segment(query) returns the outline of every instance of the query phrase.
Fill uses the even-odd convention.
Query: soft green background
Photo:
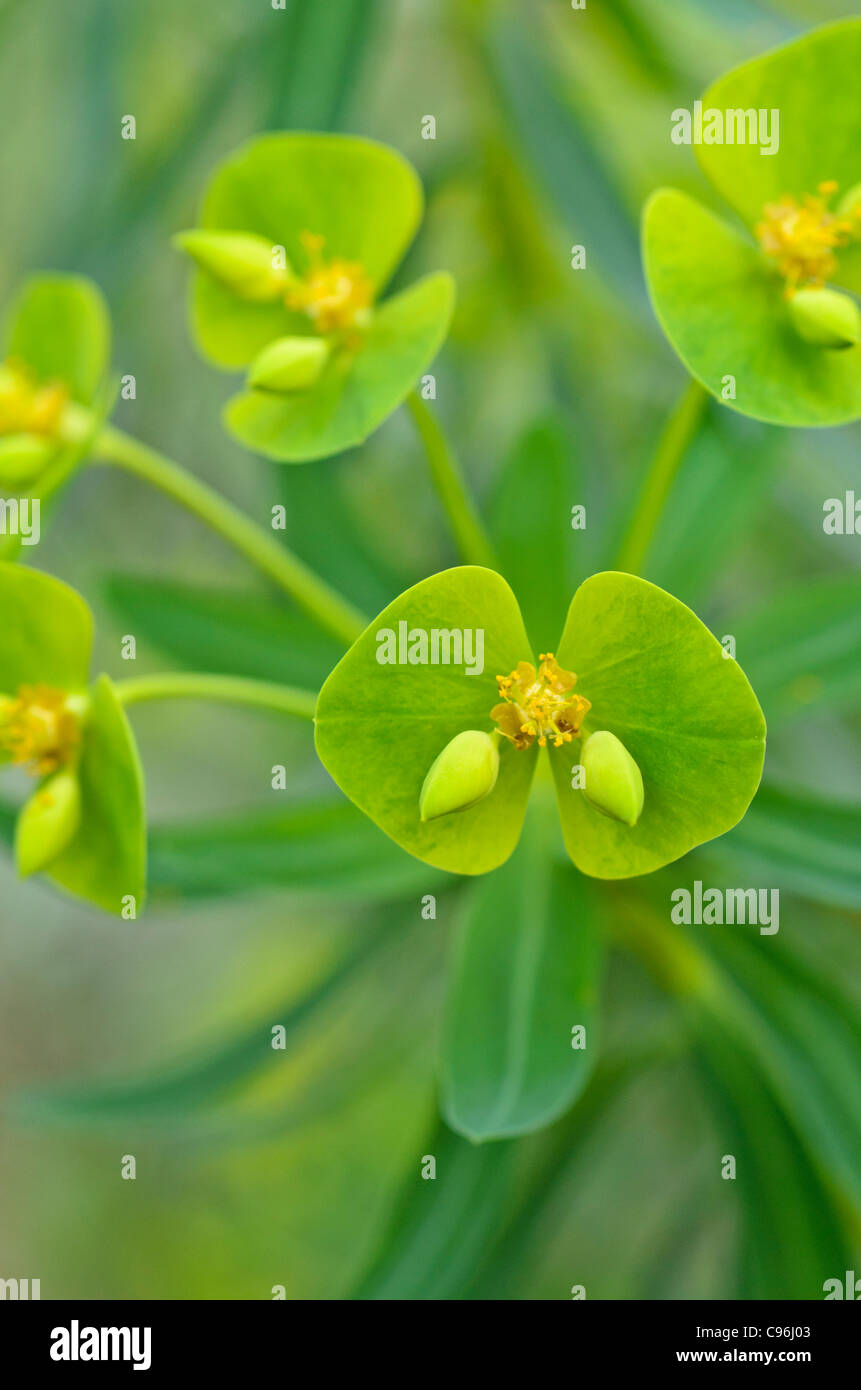
[[[857,436],[849,430],[779,433],[712,408],[677,483],[643,574],[691,605],[718,637],[730,632],[770,723],[767,784],[737,831],[647,881],[588,889],[552,879],[573,928],[606,941],[597,1047],[579,1101],[542,1134],[472,1145],[439,1124],[438,1035],[466,1039],[457,990],[444,1009],[445,971],[455,943],[467,965],[487,937],[483,898],[398,851],[330,790],[306,727],[237,711],[180,705],[135,709],[153,824],[150,910],[137,924],[118,922],[15,879],[8,854],[0,862],[0,1277],[41,1277],[43,1296],[267,1298],[278,1283],[293,1297],[566,1298],[574,1282],[601,1298],[819,1296],[823,1280],[861,1266],[858,1244],[859,717],[859,538],[823,535],[822,502],[857,484]],[[408,421],[398,414],[360,452],[295,470],[252,459],[223,433],[218,414],[237,384],[197,358],[186,324],[187,269],[168,238],[192,223],[212,166],[262,128],[343,129],[391,143],[415,162],[427,191],[427,220],[392,289],[444,266],[459,283],[454,333],[437,363],[438,407],[487,515],[536,648],[553,646],[576,584],[608,564],[661,422],[686,380],[649,310],[638,257],[638,216],[652,188],[668,183],[721,211],[690,150],[670,144],[669,111],[692,102],[726,68],[851,7],[825,0],[606,0],[575,14],[563,0],[335,0],[274,11],[261,0],[154,0],[146,7],[105,0],[0,2],[0,294],[6,302],[24,274],[46,268],[93,275],[112,305],[117,371],[136,375],[137,400],[119,405],[118,423],[184,461],[263,520],[283,500],[294,547],[371,614],[430,573],[455,563]],[[100,471],[75,482],[34,560],[78,587],[97,613],[96,667],[121,678],[120,637],[139,635],[138,673],[167,665],[242,671],[311,686],[328,674],[339,652],[259,588],[237,556],[132,479]],[[781,933],[669,927],[669,893],[696,880],[781,888]],[[481,999],[495,1042],[483,1062],[513,1055],[532,1008],[559,1020],[556,992],[515,999],[504,957]],[[482,1059],[467,1049],[471,1070],[441,1077],[445,1115],[478,1133],[489,1115]],[[539,1114],[522,1065],[494,1119],[517,1128]],[[547,949],[568,947],[555,921],[531,954],[539,983]],[[546,1119],[571,1103],[571,1077],[553,1098],[536,1097]],[[446,1184],[419,1181],[421,1156],[431,1153]],[[588,273],[568,269],[574,242],[588,245]],[[272,764],[288,766],[289,793],[269,789]],[[741,1160],[735,1184],[718,1179],[725,1152]],[[267,1047],[273,1023],[289,1029],[286,1052]],[[126,1153],[138,1157],[137,1182],[119,1179]],[[137,141],[120,140],[121,117],[137,116]],[[586,532],[569,528],[574,504],[587,505]],[[419,915],[425,893],[438,894],[437,920]],[[437,117],[437,141],[420,139],[424,115]]]

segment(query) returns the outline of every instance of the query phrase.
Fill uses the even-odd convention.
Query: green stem
[[[663,510],[666,500],[687,450],[697,430],[707,397],[705,389],[693,378],[664,426],[642,488],[639,499],[617,557],[616,568],[635,574],[640,572]]]
[[[258,680],[207,674],[167,673],[129,679],[117,682],[114,687],[123,706],[161,699],[189,699],[214,701],[262,708],[304,719],[313,720],[317,696],[312,692]]]
[[[497,563],[491,545],[468,493],[461,470],[436,417],[415,391],[407,399],[406,403],[415,423],[425,451],[432,481],[450,525],[462,557],[468,563],[497,569]]]
[[[346,645],[351,645],[367,626],[367,619],[331,588],[297,557],[221,496],[171,460],[110,426],[104,426],[92,445],[93,461],[120,467],[162,491],[216,531],[273,581],[324,628]]]

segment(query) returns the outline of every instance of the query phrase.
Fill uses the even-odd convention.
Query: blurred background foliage
[[[292,1298],[565,1298],[580,1283],[591,1298],[811,1297],[861,1259],[861,1028],[859,1024],[861,556],[857,537],[825,537],[821,504],[857,482],[857,433],[769,431],[712,406],[675,487],[643,573],[693,605],[718,636],[731,632],[771,725],[766,784],[745,821],[729,835],[646,881],[593,886],[557,865],[553,920],[606,942],[598,1047],[576,1102],[558,1096],[537,1133],[472,1145],[440,1119],[438,1051],[453,933],[487,921],[493,878],[478,891],[407,858],[330,789],[305,728],[245,712],[162,706],[134,713],[149,781],[153,901],[142,921],[119,924],[15,877],[7,855],[0,863],[0,1276],[41,1277],[43,1297],[267,1298],[276,1283]],[[117,370],[136,375],[137,399],[118,408],[122,426],[181,460],[263,520],[283,500],[293,547],[368,612],[455,559],[403,412],[360,450],[323,464],[283,469],[248,456],[221,431],[218,411],[234,386],[195,357],[184,320],[187,270],[168,242],[189,224],[212,164],[256,131],[291,127],[351,131],[388,141],[416,162],[428,195],[427,221],[401,275],[448,267],[460,289],[454,333],[436,365],[440,410],[487,516],[537,643],[553,643],[574,584],[611,561],[649,453],[685,378],[647,307],[636,230],[643,197],[664,181],[710,198],[689,150],[669,143],[669,115],[727,67],[852,8],[834,0],[597,0],[575,14],[565,0],[289,0],[284,12],[253,0],[0,0],[0,298],[33,269],[78,270],[101,284],[114,313]],[[324,678],[339,652],[261,587],[215,538],[130,479],[98,469],[71,488],[35,562],[77,586],[97,610],[100,666],[120,676],[119,637],[137,634],[139,671],[172,665],[261,675],[310,686]],[[694,881],[781,889],[780,935],[764,939],[748,928],[670,928],[669,892]],[[486,1085],[496,1038],[471,1058],[470,1086]],[[443,1074],[446,1117],[457,1123],[462,1096]],[[274,762],[289,768],[289,793],[269,790]],[[572,243],[587,245],[588,272],[568,269]],[[438,894],[437,921],[420,919],[420,897]],[[422,1155],[437,1156],[437,1182],[419,1180]],[[120,1181],[121,1156],[137,1155],[137,1181]],[[723,1154],[737,1155],[738,1180],[719,1179]],[[587,505],[587,531],[569,529],[573,504]],[[284,1053],[268,1046],[274,1022],[288,1030]],[[123,115],[136,116],[137,141],[119,138]],[[421,140],[422,116],[436,117],[437,140]]]

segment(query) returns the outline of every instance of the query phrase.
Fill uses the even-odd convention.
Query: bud
[[[584,796],[598,811],[631,827],[635,826],[642,812],[644,801],[644,787],[639,767],[618,738],[608,731],[597,731],[587,738],[582,750],[581,760],[585,775]]]
[[[279,338],[265,347],[250,366],[247,381],[248,387],[275,392],[303,391],[313,386],[318,380],[330,354],[330,346],[325,338],[311,336]]]
[[[499,766],[497,740],[488,733],[468,729],[455,736],[436,758],[425,778],[420,797],[420,817],[423,822],[457,811],[468,809],[488,795],[496,784]]]
[[[81,816],[81,798],[78,778],[73,771],[66,769],[53,775],[39,788],[22,809],[17,820],[15,840],[16,862],[20,876],[26,877],[45,868],[58,857],[67,846],[77,831]]]
[[[8,485],[15,486],[28,483],[39,475],[47,465],[54,451],[54,444],[40,435],[20,433],[0,438],[0,486]]]
[[[855,301],[848,295],[824,287],[820,288],[806,288],[798,290],[790,301],[790,311],[796,330],[805,341],[817,346],[836,349],[847,348],[861,341],[861,314]]]
[[[176,246],[190,255],[198,265],[243,299],[263,302],[275,300],[285,292],[290,279],[289,270],[273,267],[273,244],[263,237],[248,233],[214,231],[196,229],[176,234],[173,241]]]

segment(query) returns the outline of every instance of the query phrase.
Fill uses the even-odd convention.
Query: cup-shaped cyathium
[[[258,137],[219,166],[204,196],[199,228],[178,234],[175,243],[197,263],[192,312],[195,339],[203,354],[219,368],[246,371],[245,389],[226,407],[226,426],[245,446],[282,461],[295,463],[332,455],[363,442],[403,401],[425,373],[447,334],[453,306],[453,282],[446,273],[431,274],[388,298],[385,289],[418,228],[424,207],[421,185],[411,165],[394,150],[353,136],[286,133]]]
[[[861,19],[828,24],[719,78],[697,104],[699,126],[692,138],[700,169],[736,216],[727,222],[696,199],[672,189],[659,189],[646,204],[643,222],[644,265],[651,298],[660,325],[690,373],[727,406],[760,420],[788,426],[835,426],[861,417],[861,353],[856,296],[861,292],[861,103],[856,99],[861,58]]]
[[[576,591],[556,651],[534,658],[514,594],[497,572],[469,565],[433,576],[404,593],[372,623],[334,670],[318,696],[315,737],[320,757],[340,788],[396,842],[423,861],[456,873],[481,874],[505,862],[518,841],[538,759],[549,759],[565,844],[573,862],[585,873],[602,878],[621,878],[652,871],[729,829],[743,816],[760,783],[766,727],[755,695],[742,671],[690,609],[666,592],[628,573],[595,574]]]

